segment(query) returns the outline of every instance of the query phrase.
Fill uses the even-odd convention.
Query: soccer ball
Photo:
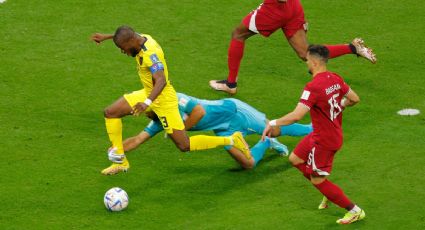
[[[127,193],[122,189],[118,187],[115,187],[110,189],[105,193],[104,198],[104,203],[106,208],[110,211],[114,211],[114,212],[123,210],[124,209],[128,206],[129,199]]]

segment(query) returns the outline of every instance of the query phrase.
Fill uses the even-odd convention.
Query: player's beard
[[[136,48],[131,48],[130,51],[132,57],[136,57],[136,56],[139,52],[139,50],[138,52]]]

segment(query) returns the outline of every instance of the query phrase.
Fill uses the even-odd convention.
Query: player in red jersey
[[[329,51],[325,46],[317,45],[310,45],[306,54],[308,68],[313,77],[312,81],[308,83],[305,87],[300,100],[296,107],[293,111],[278,119],[270,121],[263,133],[263,137],[269,136],[274,126],[289,125],[301,119],[310,111],[313,127],[313,132],[304,138],[296,147],[289,157],[290,162],[303,173],[303,174],[327,199],[341,207],[348,210],[347,214],[336,222],[340,224],[349,224],[365,217],[365,212],[347,198],[343,191],[336,185],[327,179],[331,172],[334,155],[341,147],[343,142],[342,121],[342,111],[348,106],[352,106],[359,102],[359,97],[344,81],[341,77],[334,73],[327,71],[326,63],[329,55]],[[319,206],[319,209],[324,208]]]
[[[226,92],[230,94],[235,94],[237,90],[237,79],[240,63],[243,57],[245,42],[250,37],[259,33],[265,37],[268,37],[277,30],[281,29],[284,33],[288,42],[297,54],[300,59],[305,60],[308,46],[307,36],[306,38],[307,24],[304,17],[304,12],[300,0],[265,0],[257,9],[248,14],[236,28],[232,31],[232,37],[228,51],[228,75],[227,80],[211,80],[209,83],[213,89]],[[355,38],[351,44],[333,45],[326,46],[330,54],[329,58],[333,58],[347,54],[355,54],[363,57],[375,64],[376,58],[371,49],[365,46],[363,40],[359,38]]]

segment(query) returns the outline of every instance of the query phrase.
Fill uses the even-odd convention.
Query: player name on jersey
[[[337,90],[341,89],[341,86],[339,84],[335,84],[327,88],[326,89],[326,95],[328,95]]]

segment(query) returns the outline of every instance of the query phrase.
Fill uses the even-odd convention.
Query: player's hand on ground
[[[103,34],[99,33],[96,33],[91,36],[91,40],[95,41],[98,45],[99,44],[103,41],[107,39],[107,36]]]
[[[136,104],[133,108],[133,114],[134,116],[138,116],[145,111],[148,107],[148,105],[144,104],[146,103],[140,102]]]
[[[272,130],[272,126],[271,128],[270,124],[267,123],[266,127],[263,132],[262,137],[262,141],[264,141],[266,136],[270,138],[271,136]]]

